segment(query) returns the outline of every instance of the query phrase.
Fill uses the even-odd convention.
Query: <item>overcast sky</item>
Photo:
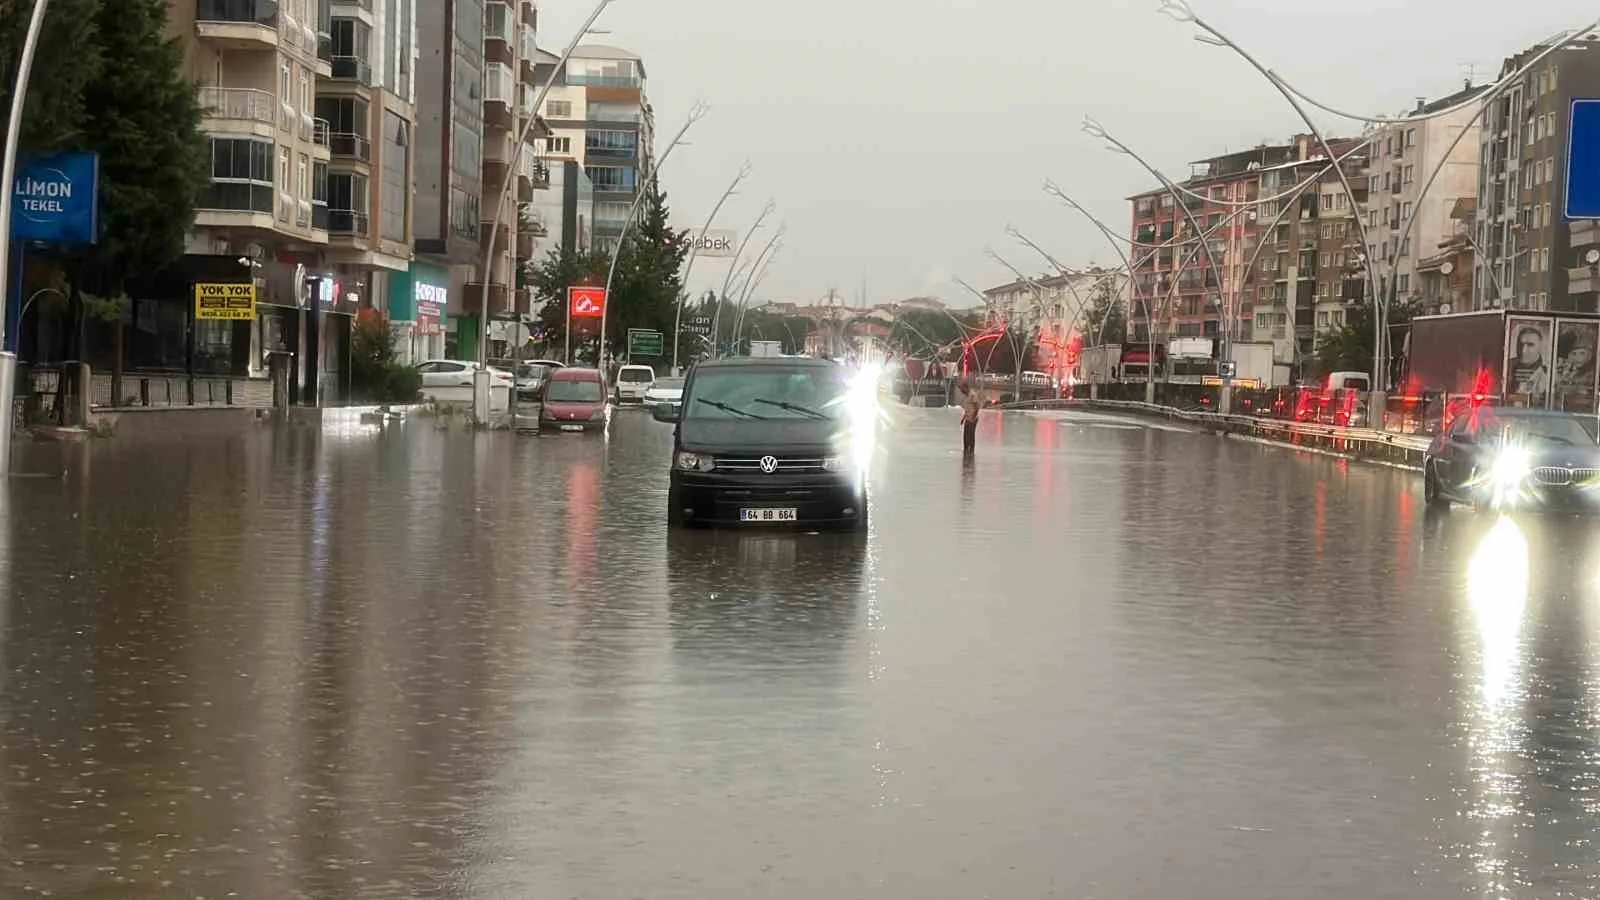
[[[1039,187],[1047,176],[1120,231],[1128,225],[1126,197],[1151,183],[1134,161],[1109,153],[1079,129],[1088,114],[1170,176],[1186,174],[1189,160],[1284,138],[1300,129],[1294,111],[1239,56],[1191,40],[1195,28],[1160,15],[1155,0],[810,0],[804,4],[771,0],[614,0],[596,27],[612,31],[592,40],[631,48],[645,59],[661,151],[698,98],[712,106],[661,173],[677,223],[697,228],[745,159],[753,173],[719,216],[718,226],[747,229],[769,197],[788,230],[782,248],[756,294],[760,300],[812,301],[833,289],[853,304],[864,290],[869,303],[929,294],[963,306],[970,302],[952,276],[985,288],[1012,277],[983,253],[990,246],[1026,271],[1043,271],[1044,261],[1003,233],[1012,223],[1069,264],[1110,264],[1116,259],[1103,237]],[[1281,0],[1192,0],[1193,9],[1303,91],[1330,105],[1365,113],[1393,113],[1458,89],[1473,66],[1479,83],[1493,81],[1503,57],[1560,29],[1600,17],[1595,4],[1569,0],[1499,3],[1482,0],[1347,0],[1330,4],[1286,3]],[[541,0],[540,44],[558,54],[592,7],[592,0]],[[694,288],[720,287],[727,263],[701,259],[690,279]],[[1321,117],[1318,125],[1358,134],[1359,125]]]

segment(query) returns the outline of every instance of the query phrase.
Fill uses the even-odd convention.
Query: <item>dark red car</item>
[[[605,431],[608,419],[607,392],[603,374],[597,369],[569,367],[556,370],[550,374],[544,388],[543,404],[540,415],[540,430],[571,432]]]

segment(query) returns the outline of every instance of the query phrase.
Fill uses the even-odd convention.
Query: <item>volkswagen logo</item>
[[[777,470],[778,466],[778,461],[776,457],[768,455],[762,457],[759,461],[760,470],[764,473],[771,474]]]

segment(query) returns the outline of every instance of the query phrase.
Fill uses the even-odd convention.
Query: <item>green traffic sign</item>
[[[637,357],[659,357],[663,355],[664,349],[664,341],[662,333],[658,331],[637,329],[629,329],[628,336],[629,355]]]

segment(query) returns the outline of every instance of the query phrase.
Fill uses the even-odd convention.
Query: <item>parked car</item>
[[[1425,504],[1431,507],[1444,507],[1453,501],[1487,509],[1595,510],[1600,507],[1600,444],[1581,418],[1565,412],[1505,407],[1482,407],[1455,417],[1448,430],[1433,439],[1423,457]]]
[[[552,372],[544,385],[543,399],[540,415],[540,431],[585,432],[603,431],[607,425],[609,413],[604,375],[595,368],[563,367]]]
[[[852,373],[830,361],[789,357],[744,357],[701,362],[688,374],[679,404],[661,404],[652,408],[654,419],[675,424],[667,509],[669,526],[715,524],[768,526],[803,523],[836,525],[864,531],[868,516],[866,465],[853,446],[856,410],[852,403]]]
[[[422,388],[473,387],[474,373],[483,367],[474,361],[465,361],[436,359],[422,362],[417,367],[422,376]],[[514,380],[511,374],[505,370],[489,367],[495,386],[509,386]]]
[[[641,403],[655,379],[653,367],[642,365],[623,365],[618,370],[614,393],[615,399],[619,405],[626,403]]]
[[[542,392],[550,373],[565,367],[565,363],[552,360],[535,360],[521,363],[517,369],[516,386],[518,397],[525,400],[537,400]]]
[[[675,404],[680,403],[685,379],[681,377],[667,377],[656,379],[645,393],[643,400],[643,405],[648,408],[664,404]]]

